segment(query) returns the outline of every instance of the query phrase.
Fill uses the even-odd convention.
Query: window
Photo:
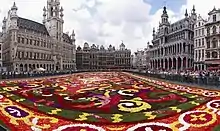
[[[207,52],[206,55],[207,58],[210,58],[210,52]]]
[[[207,48],[210,48],[210,41],[207,41]]]
[[[200,22],[199,21],[199,26],[201,26]]]
[[[24,38],[22,38],[22,42],[24,45]]]
[[[197,47],[197,44],[198,40],[196,40],[195,43],[195,47]]]
[[[198,30],[196,30],[196,32],[195,36],[198,36]]]
[[[202,38],[202,46],[204,46],[204,38]]]
[[[18,43],[20,43],[20,39],[22,38],[18,37]]]
[[[201,57],[201,51],[199,49],[198,58],[199,60]]]
[[[216,22],[216,15],[213,15],[213,22]]]
[[[201,39],[199,39],[199,48],[201,45]]]
[[[202,28],[202,37],[204,34],[204,28]]]
[[[30,43],[29,42],[28,38],[27,40],[26,38],[26,44]]]
[[[195,59],[197,59],[197,49],[195,52]]]
[[[216,26],[213,26],[213,34],[216,34]]]
[[[201,36],[201,29],[199,29],[199,36]]]
[[[210,35],[210,27],[208,27],[207,30],[207,35]]]
[[[212,52],[212,58],[217,58],[218,56],[217,57],[217,52]]]
[[[204,59],[204,48],[202,51],[202,59]]]
[[[213,37],[212,44],[212,48],[217,48],[217,40],[214,38]]]

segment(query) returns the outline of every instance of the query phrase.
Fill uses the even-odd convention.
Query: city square
[[[220,1],[214,0],[207,1],[191,0],[160,0],[156,1],[146,0],[81,0],[37,0],[29,1],[15,0],[0,1],[0,20],[2,18],[0,34],[0,131],[220,131],[220,20],[220,10],[217,6]]]
[[[90,130],[105,131],[118,130],[137,131],[146,129],[157,130],[211,130],[219,125],[219,116],[220,92],[177,85],[150,79],[127,73],[120,72],[98,72],[94,73],[77,73],[73,75],[69,75],[57,77],[32,79],[28,80],[5,81],[0,83],[1,87],[0,103],[1,107],[1,114],[0,119],[12,130],[38,130],[42,129],[47,130]]]

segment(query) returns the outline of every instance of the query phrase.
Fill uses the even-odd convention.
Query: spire
[[[6,17],[4,17],[3,22],[4,23],[6,23]]]
[[[188,17],[188,13],[186,8],[185,15],[185,17]]]
[[[193,5],[193,7],[192,11],[196,12],[195,11],[195,5]]]
[[[164,6],[163,9],[163,14],[167,14],[166,6]]]
[[[214,5],[213,11],[216,11],[216,7]]]
[[[44,5],[43,11],[46,12],[46,7]]]
[[[196,21],[197,17],[196,10],[195,9],[195,5],[193,5],[193,7],[192,11],[191,16],[194,21]]]
[[[153,38],[155,35],[155,28],[153,28]]]
[[[75,31],[73,29],[71,36],[72,42],[75,42]]]
[[[64,15],[63,12],[63,7],[61,5],[60,12],[60,16],[62,19]]]
[[[193,15],[197,14],[196,13],[195,5],[193,5],[192,14]]]
[[[14,1],[12,8],[11,6],[11,10],[18,10],[18,9],[15,2]]]

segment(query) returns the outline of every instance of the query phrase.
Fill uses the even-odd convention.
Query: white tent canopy
[[[42,68],[38,68],[32,71],[40,71],[38,72],[42,71],[46,71],[46,69]]]

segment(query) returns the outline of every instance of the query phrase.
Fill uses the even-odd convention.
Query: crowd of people
[[[76,72],[76,71],[71,70],[73,71],[67,70],[69,71],[49,71],[33,72],[2,72],[0,75],[0,79],[9,79],[20,78],[24,78],[37,77],[52,76],[59,75],[70,74]]]
[[[172,70],[168,71],[162,70],[149,70],[145,72],[147,75],[161,78],[169,80],[180,81],[180,82],[184,82],[192,84],[207,85],[220,87],[220,70],[204,70],[196,71],[188,70],[178,71]]]

